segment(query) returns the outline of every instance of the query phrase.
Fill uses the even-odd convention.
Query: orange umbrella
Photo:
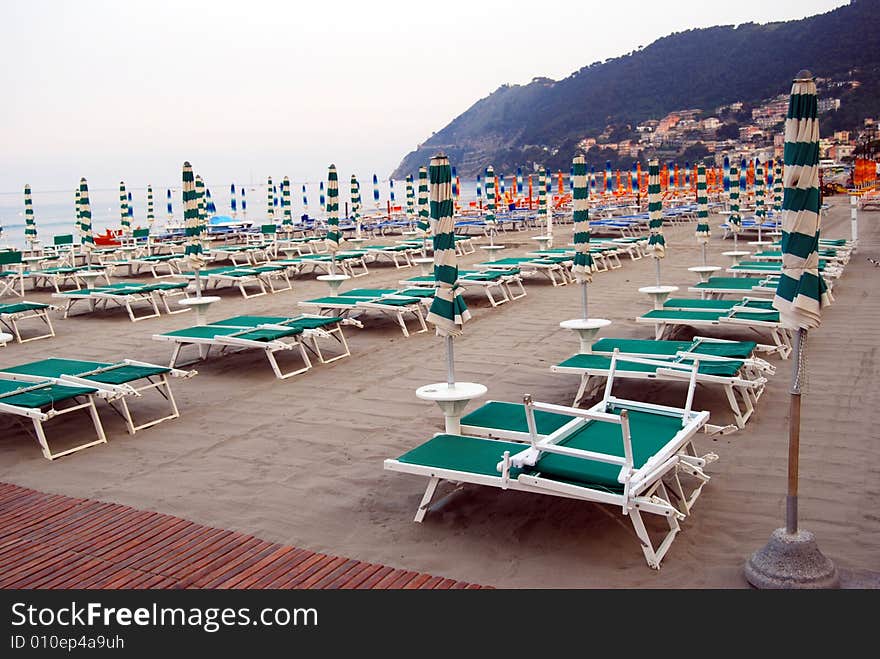
[[[532,207],[533,191],[533,178],[531,174],[529,174],[528,179],[528,201],[529,209],[533,208]]]
[[[565,194],[563,175],[560,169],[558,172],[557,177],[558,181],[558,193],[560,196]]]

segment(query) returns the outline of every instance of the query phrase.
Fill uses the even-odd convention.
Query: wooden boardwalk
[[[301,549],[260,540],[246,534],[204,526],[169,515],[140,510],[117,504],[50,494],[0,482],[0,588],[39,588],[54,589],[75,588],[134,589],[195,588],[242,589],[280,588],[285,589],[444,589],[481,588],[474,584]]]

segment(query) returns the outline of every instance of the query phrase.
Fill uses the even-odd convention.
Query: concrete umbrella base
[[[750,584],[759,589],[831,589],[840,587],[839,573],[833,563],[821,553],[812,532],[801,530],[794,534],[787,533],[785,528],[778,528],[773,532],[767,545],[753,554],[747,562],[744,570],[746,578]]]

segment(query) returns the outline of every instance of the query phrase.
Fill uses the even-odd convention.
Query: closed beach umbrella
[[[243,219],[246,219],[247,215],[246,187],[242,185],[240,189],[241,195],[241,207],[242,215]]]
[[[154,205],[153,190],[151,185],[148,185],[147,192],[147,214],[146,218],[149,226],[153,225],[155,221]]]
[[[285,176],[282,181],[281,187],[282,193],[282,206],[283,216],[282,225],[289,228],[293,227],[292,209],[291,200],[290,182],[289,177]]]
[[[710,226],[708,222],[708,199],[706,175],[705,165],[701,164],[697,168],[697,193],[698,215],[696,231],[696,237],[697,241],[702,247],[703,265],[706,265],[706,247],[710,238]]]
[[[90,201],[87,180],[81,177],[80,186],[79,206],[80,210],[81,248],[86,254],[87,263],[90,263],[90,252],[95,246],[92,224],[92,216],[90,206]]]
[[[362,206],[360,191],[359,182],[354,174],[352,174],[350,182],[350,187],[351,213],[352,219],[355,223],[356,227],[356,234],[359,239],[362,233],[361,204]]]
[[[78,186],[75,191],[75,232],[78,238],[81,238],[82,233],[81,226],[81,201],[80,190]]]
[[[604,185],[604,190],[605,194],[610,194],[612,187],[612,169],[610,160],[606,160],[605,168]]]
[[[267,184],[267,221],[270,223],[274,223],[275,219],[274,216],[274,196],[273,192],[274,188],[271,177],[269,176]]]
[[[234,183],[230,185],[230,196],[231,214],[234,220],[237,216],[237,208],[236,189]]]
[[[663,218],[659,161],[655,159],[649,162],[648,202],[649,222],[650,235],[647,249],[656,261],[656,268],[657,286],[660,286],[660,259],[664,258],[666,253],[665,239],[663,235]]]
[[[732,165],[730,169],[730,181],[729,204],[730,208],[729,225],[729,230],[734,234],[734,249],[737,250],[738,240],[738,235],[742,230],[742,222],[740,214],[740,203],[739,199],[740,193],[740,179],[738,170],[736,166]]]
[[[279,195],[277,190],[277,186],[273,184],[272,188],[273,200],[273,206],[274,208],[278,208],[280,200],[280,195]]]
[[[426,319],[435,325],[437,335],[445,337],[447,356],[447,382],[450,387],[455,385],[453,346],[453,338],[462,333],[464,323],[469,320],[470,315],[457,284],[458,270],[455,248],[451,166],[446,155],[439,154],[431,159],[429,171],[431,216],[435,230],[433,241],[434,253],[434,275],[437,286],[436,292]]]
[[[457,203],[459,198],[459,194],[458,177],[456,167],[452,166],[452,192],[454,201]]]
[[[307,185],[304,183],[302,186],[302,200],[305,214],[307,215],[308,211],[308,206]]]
[[[33,249],[33,245],[38,241],[33,206],[31,188],[28,183],[24,188],[25,222],[25,238],[31,249]]]
[[[758,230],[758,241],[761,241],[761,237],[762,225],[766,217],[765,202],[765,182],[763,165],[758,161],[755,170],[755,213]]]
[[[476,180],[476,201],[477,199],[479,209],[482,210],[482,196],[483,198],[482,189],[482,175],[477,173]]]
[[[213,201],[212,196],[209,189],[205,186],[205,199],[206,217],[213,217],[216,213],[216,207]]]
[[[327,219],[327,232],[325,240],[328,248],[332,253],[331,274],[335,274],[332,270],[335,259],[335,253],[339,250],[342,238],[339,228],[338,182],[338,177],[335,165],[330,164],[328,174],[327,197],[326,207]]]
[[[191,164],[187,161],[183,163],[182,178],[182,201],[184,209],[184,215],[185,235],[187,239],[185,250],[185,258],[195,274],[196,295],[201,298],[201,282],[199,276],[199,270],[204,268],[206,262],[201,237],[204,230],[199,211],[199,196]]]
[[[729,156],[725,155],[723,161],[723,189],[725,193],[729,193],[730,189],[730,161]]]
[[[789,415],[789,452],[785,527],[776,530],[767,546],[753,554],[746,566],[746,578],[756,586],[825,588],[839,586],[839,578],[834,564],[820,553],[812,533],[798,529],[798,475],[801,404],[801,388],[804,376],[807,331],[820,326],[822,310],[833,301],[819,271],[818,248],[821,218],[821,195],[819,187],[819,129],[816,85],[810,71],[800,71],[793,82],[784,132],[784,196],[782,212],[782,272],[773,302],[783,326],[794,333],[793,373]]]
[[[121,227],[124,233],[130,233],[131,227],[128,210],[128,199],[124,182],[120,180],[119,189],[119,202]]]
[[[172,193],[170,188],[166,190],[166,206],[167,218],[169,222],[173,220],[173,214]]]
[[[748,181],[747,174],[747,168],[748,166],[745,158],[741,158],[740,163],[739,175],[739,179],[740,195],[745,196],[747,192]]]
[[[426,257],[427,242],[427,237],[432,227],[430,214],[429,199],[428,169],[424,167],[420,167],[418,173],[418,219],[416,228],[422,235],[423,240],[422,245],[422,258]]]
[[[547,198],[547,174],[546,169],[542,166],[539,172],[539,215],[543,216],[545,223],[545,235],[552,237],[552,218],[549,209]],[[548,247],[552,245],[552,240],[548,242]]]
[[[132,193],[129,191],[127,194],[127,211],[128,227],[130,232],[131,227],[133,223],[133,208]]]
[[[486,193],[487,207],[484,221],[489,228],[490,244],[494,245],[494,235],[496,227],[496,200],[494,168],[490,165],[486,171]]]
[[[326,205],[327,206],[325,194],[324,182],[320,180],[319,187],[319,207],[322,212],[326,213],[327,211]]]
[[[516,174],[516,184],[517,194],[522,196],[523,192],[523,172],[521,167],[517,167]]]
[[[380,195],[378,183],[378,179],[376,174],[373,174],[372,180],[373,188],[373,196],[374,202],[377,208],[379,207]]]
[[[590,194],[594,197],[597,193],[597,185],[596,180],[595,169],[592,165],[590,168]]]
[[[389,178],[389,199],[393,207],[395,201],[394,179]]]
[[[587,286],[592,280],[592,274],[594,266],[590,250],[589,194],[585,156],[579,155],[573,159],[573,207],[574,241],[576,251],[572,268],[573,275],[582,288],[582,310],[584,319],[588,319],[587,292]]]
[[[205,185],[203,179],[197,174],[195,178],[196,200],[197,204],[197,210],[200,224],[204,228],[207,224],[207,212],[205,202]]]
[[[406,211],[407,221],[411,223],[415,221],[415,194],[412,175],[407,175],[405,180],[406,182]]]
[[[773,204],[774,214],[781,214],[782,210],[783,194],[783,187],[784,183],[783,178],[783,172],[781,163],[777,162],[775,166],[773,190]]]

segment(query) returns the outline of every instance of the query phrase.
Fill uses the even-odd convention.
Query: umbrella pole
[[[447,367],[447,383],[450,388],[455,387],[454,358],[453,338],[450,334],[445,337],[446,345]]]
[[[655,261],[656,269],[656,284],[658,287],[661,285],[660,266],[660,259],[656,257]]]
[[[702,256],[703,266],[707,266],[707,245],[706,243],[702,243]]]
[[[582,293],[582,301],[583,319],[588,321],[588,297],[587,284],[585,280],[581,285]]]
[[[807,334],[806,329],[798,329],[794,337],[793,352],[794,354],[790,406],[788,469],[788,489],[786,501],[786,533],[793,535],[798,532],[798,486],[801,392],[801,387],[803,376],[803,368],[804,352]]]
[[[199,273],[199,268],[194,268],[195,279],[195,283],[196,297],[201,299],[201,283]]]

